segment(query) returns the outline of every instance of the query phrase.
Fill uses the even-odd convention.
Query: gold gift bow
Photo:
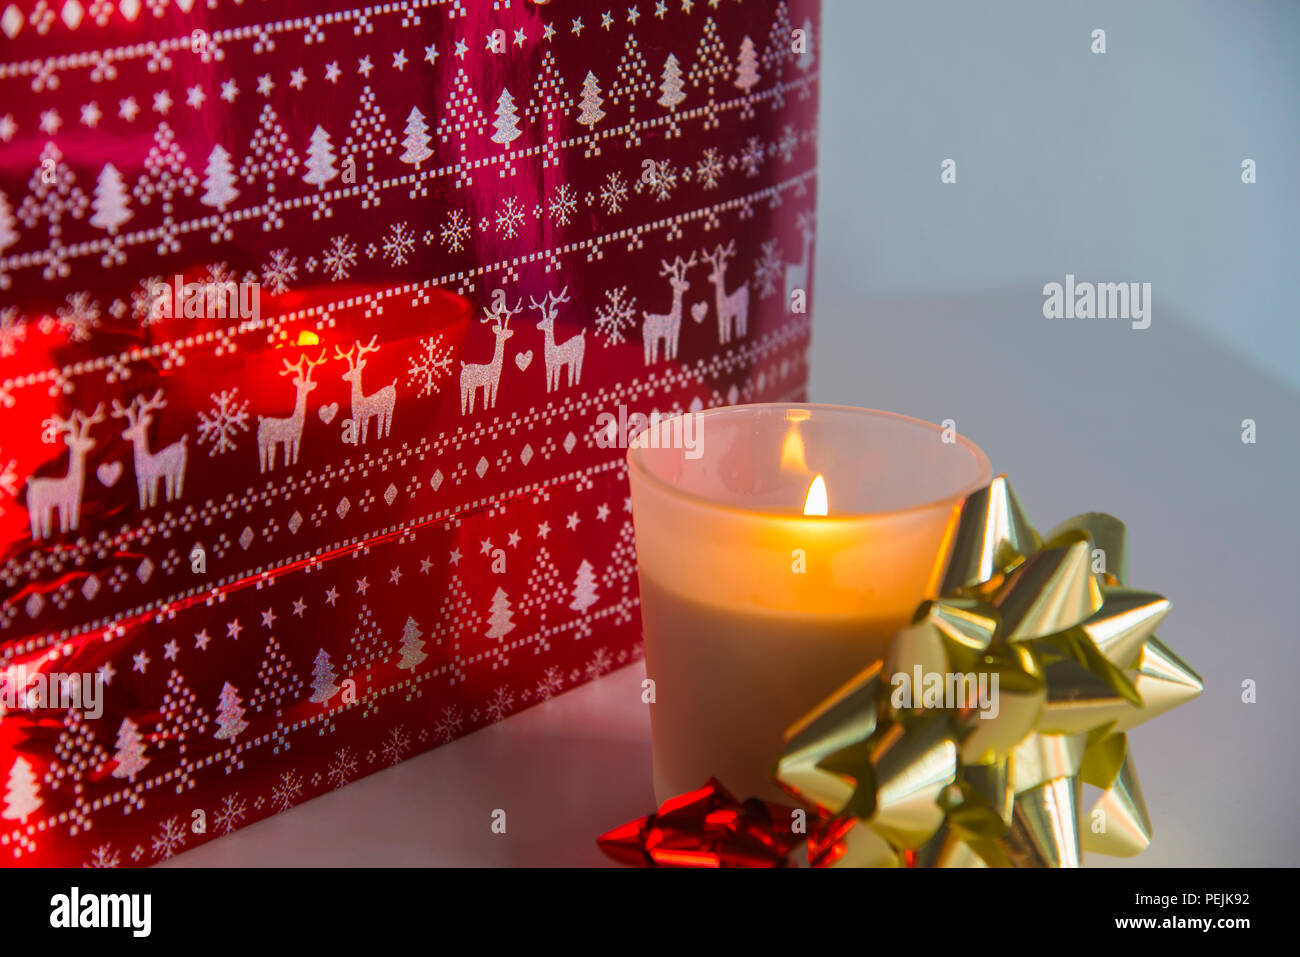
[[[1150,844],[1151,825],[1124,732],[1201,694],[1201,679],[1154,635],[1171,604],[1161,595],[1128,588],[1125,526],[1112,516],[1092,512],[1067,520],[1042,538],[1029,524],[1005,475],[961,503],[946,533],[930,593],[939,596],[921,603],[911,625],[895,637],[886,660],[853,679],[787,732],[787,743],[774,771],[777,782],[794,796],[838,819],[857,818],[840,839],[837,866],[898,866],[909,856],[919,866],[1079,866],[1084,851],[1131,857]],[[896,707],[884,675],[913,674],[918,665],[923,673],[998,675],[997,716],[986,718],[968,704],[953,708]],[[1080,808],[1083,783],[1102,789],[1102,795],[1086,813]]]

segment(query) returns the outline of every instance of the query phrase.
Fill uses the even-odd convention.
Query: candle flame
[[[821,473],[815,475],[810,485],[806,497],[803,510],[804,515],[826,516],[828,512],[828,499],[826,485]]]

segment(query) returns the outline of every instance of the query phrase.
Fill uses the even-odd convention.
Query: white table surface
[[[1151,328],[1137,333],[1122,323],[1044,321],[1039,289],[925,302],[867,303],[825,284],[816,308],[813,399],[889,409],[936,421],[951,417],[988,452],[996,470],[1008,472],[1032,520],[1043,529],[1081,510],[1110,510],[1130,525],[1132,585],[1164,592],[1175,606],[1160,635],[1206,679],[1203,698],[1132,732],[1139,776],[1155,825],[1154,845],[1134,864],[1295,864],[1300,862],[1300,828],[1293,806],[1300,781],[1300,704],[1297,559],[1300,397],[1210,342],[1175,316],[1157,314]],[[593,843],[599,833],[653,809],[647,706],[639,701],[643,667],[638,663],[457,741],[176,857],[164,866],[387,865],[599,865],[606,862]],[[1258,444],[1242,445],[1240,422],[1248,416],[1258,422]],[[497,808],[507,811],[507,834],[492,834],[491,814]],[[1240,702],[1244,679],[1258,682],[1258,704]],[[1116,863],[1093,855],[1089,864]]]

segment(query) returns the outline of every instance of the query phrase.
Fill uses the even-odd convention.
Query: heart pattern
[[[121,461],[113,461],[115,462],[104,463],[98,466],[96,470],[96,475],[98,479],[104,487],[109,488],[113,487],[119,479],[122,473],[123,467]]]
[[[696,323],[702,323],[707,314],[708,308],[707,302],[701,301],[691,306],[691,313],[693,318]]]
[[[319,417],[324,424],[328,425],[332,422],[336,415],[339,407],[337,401],[326,405],[321,405],[318,410]]]
[[[515,358],[515,362],[520,371],[526,371],[533,359],[533,350],[528,350],[516,353]]]

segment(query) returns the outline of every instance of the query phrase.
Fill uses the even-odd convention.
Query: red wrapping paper
[[[815,174],[818,4],[793,0],[600,4],[421,0],[369,6],[223,0],[25,0],[0,8],[0,692],[0,860],[10,864],[147,865],[497,720],[641,657],[634,548],[620,433],[629,414],[803,398],[806,367]],[[229,280],[258,314],[216,314]],[[51,675],[85,676],[86,687],[48,685]]]

